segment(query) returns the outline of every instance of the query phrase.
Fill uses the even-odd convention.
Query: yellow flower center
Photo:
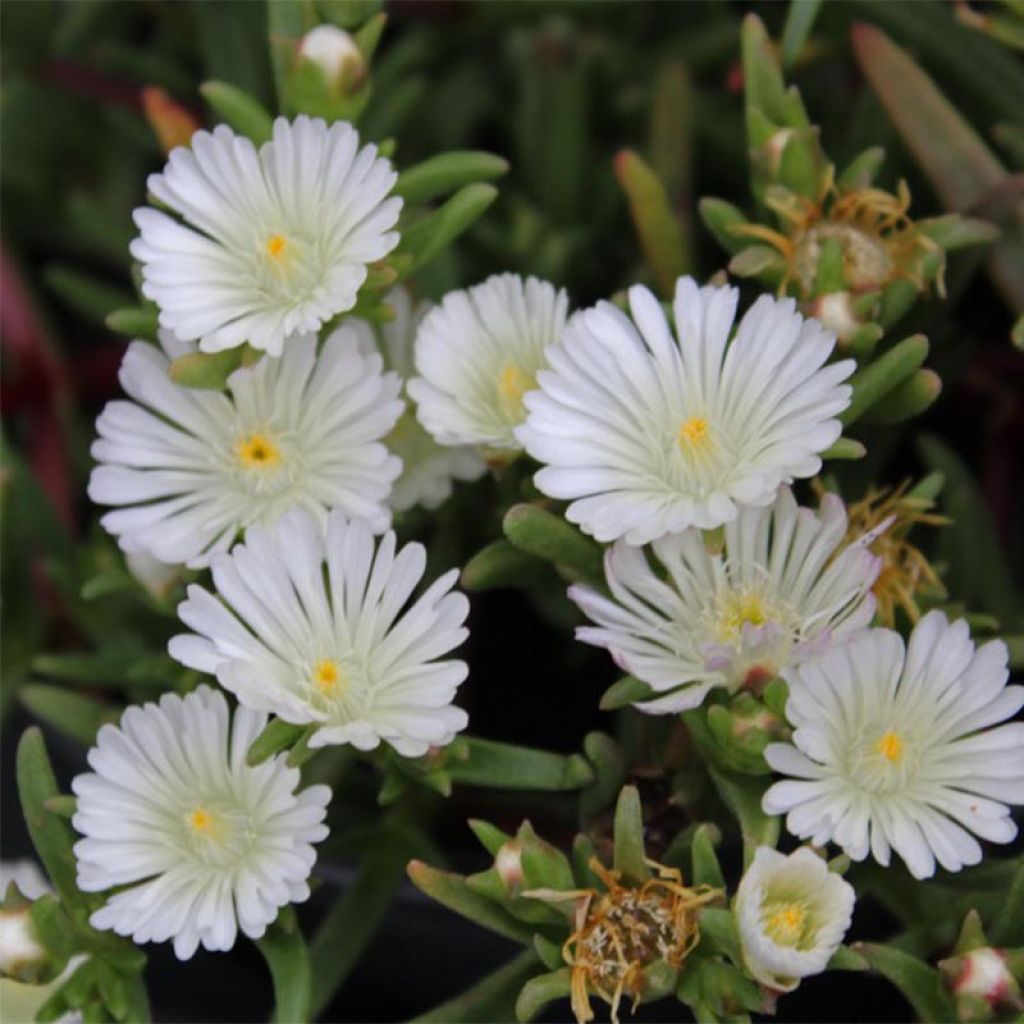
[[[188,825],[196,832],[209,835],[214,828],[216,823],[216,819],[214,815],[201,806],[197,806],[188,817]]]
[[[720,606],[717,631],[722,640],[734,640],[739,637],[745,624],[757,627],[765,625],[771,618],[771,612],[759,594],[748,590],[732,591]]]
[[[680,428],[678,437],[679,445],[685,449],[694,450],[707,444],[709,427],[708,421],[703,417],[694,416],[687,419]]]
[[[501,409],[510,420],[519,420],[523,418],[523,407],[522,400],[524,393],[534,388],[535,384],[532,378],[515,364],[510,362],[505,366],[500,375],[497,386],[498,401]]]
[[[278,449],[268,437],[259,433],[254,433],[239,441],[236,447],[237,457],[244,467],[261,469],[273,466],[280,462],[281,457]]]
[[[897,763],[903,758],[904,743],[900,736],[894,732],[888,731],[875,743],[875,749],[879,753],[891,763]]]
[[[321,659],[314,668],[313,677],[314,684],[321,693],[332,694],[345,684],[343,675],[336,661],[329,659]]]
[[[776,944],[791,947],[796,945],[802,937],[807,918],[806,910],[799,904],[792,902],[780,905],[769,914],[765,923],[765,930],[767,934]]]
[[[287,242],[284,236],[277,234],[270,237],[266,243],[266,250],[269,255],[275,259],[279,259],[283,256],[284,252],[287,247]]]

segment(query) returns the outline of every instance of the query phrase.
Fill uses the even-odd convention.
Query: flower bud
[[[323,24],[314,28],[304,36],[299,45],[299,55],[317,64],[324,73],[329,89],[342,93],[348,92],[361,82],[366,72],[366,62],[352,35],[333,25]]]
[[[494,868],[507,892],[517,895],[522,886],[524,878],[522,862],[522,849],[520,843],[515,840],[510,840],[499,849],[495,857]]]
[[[31,903],[25,902],[18,906],[0,908],[0,975],[22,981],[33,981],[41,974],[48,961],[48,954],[37,938],[30,917]]]
[[[1019,1011],[1024,1008],[1020,985],[1009,968],[1005,951],[986,946],[973,949],[940,962],[939,968],[956,1000],[959,1020],[985,1019],[978,1014],[983,1002],[993,1010],[1008,1010]]]
[[[735,900],[734,911],[739,928],[742,953],[745,967],[756,980],[771,989],[784,992],[794,990],[802,978],[823,972],[849,928],[855,897],[852,886],[836,874],[809,847],[803,847],[787,856],[763,846],[757,849],[754,859],[741,880]]]

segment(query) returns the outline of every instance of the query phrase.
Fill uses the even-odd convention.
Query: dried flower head
[[[834,167],[827,168],[817,200],[775,185],[766,189],[765,202],[778,218],[778,228],[748,223],[733,228],[737,235],[758,239],[777,250],[785,264],[778,294],[795,294],[805,310],[822,319],[835,319],[835,302],[824,302],[830,295],[815,296],[820,289],[819,277],[826,246],[838,242],[841,258],[837,276],[824,291],[845,297],[845,309],[861,295],[880,292],[897,280],[908,280],[921,293],[934,281],[938,294],[943,295],[944,250],[909,217],[911,198],[906,182],[900,181],[895,194],[873,186],[845,188],[834,181]],[[828,324],[844,341],[861,321],[850,308],[839,321]],[[849,319],[847,330],[841,324]]]
[[[876,601],[876,611],[880,621],[890,627],[895,626],[896,608],[902,608],[913,624],[921,618],[922,612],[917,602],[918,595],[927,594],[942,597],[945,591],[941,581],[925,555],[906,539],[914,525],[943,526],[950,522],[947,518],[931,511],[933,504],[932,500],[908,494],[909,480],[894,488],[877,488],[872,485],[862,499],[848,507],[848,528],[843,547],[863,541],[865,535],[872,536],[867,549],[881,559],[881,568],[872,588]]]
[[[647,861],[657,874],[637,887],[623,886],[620,872],[610,870],[593,857],[588,865],[605,887],[604,893],[593,889],[564,893],[532,892],[540,898],[577,898],[575,929],[563,946],[563,957],[572,970],[570,1003],[579,1024],[584,1024],[594,1018],[589,996],[597,995],[611,1006],[611,1021],[618,1022],[618,1008],[623,995],[631,996],[635,1007],[643,997],[645,968],[661,960],[678,969],[699,940],[697,910],[721,897],[721,890],[705,886],[685,887],[679,870]]]

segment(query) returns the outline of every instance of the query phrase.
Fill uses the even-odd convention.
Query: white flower
[[[855,899],[854,888],[837,874],[829,871],[826,863],[809,848],[803,847],[786,856],[766,846],[760,846],[742,878],[736,895],[734,908],[745,966],[755,979],[772,989],[785,992],[794,990],[802,978],[821,973],[842,942],[850,925]]]
[[[763,807],[768,814],[787,814],[788,831],[819,846],[834,840],[853,860],[864,860],[869,851],[880,864],[889,865],[891,849],[900,855],[917,879],[933,875],[936,861],[951,872],[979,862],[983,852],[971,833],[992,842],[1009,843],[1018,833],[1005,804],[1024,804],[1024,723],[998,725],[1024,707],[1024,686],[1006,686],[1008,652],[1003,641],[992,641],[975,650],[965,620],[949,623],[941,612],[931,611],[916,625],[907,646],[897,633],[882,629],[865,630],[843,647],[783,672],[790,688],[786,714],[794,728],[791,744],[769,744],[764,754],[770,766],[793,779],[776,783],[764,794]]]
[[[384,442],[390,450],[402,460],[402,474],[394,484],[388,502],[393,511],[405,511],[417,505],[430,509],[437,508],[451,495],[453,480],[469,481],[478,479],[486,470],[485,464],[475,449],[468,445],[450,446],[438,444],[418,421],[412,408],[410,404]],[[367,351],[381,350],[387,366],[407,382],[414,374],[413,345],[418,326],[430,307],[423,302],[414,309],[408,291],[397,286],[386,298],[395,311],[395,318],[376,329],[364,321],[352,318],[349,322],[359,333]]]
[[[367,265],[386,256],[399,241],[394,228],[402,203],[400,197],[386,198],[397,177],[388,161],[377,157],[374,145],[359,148],[359,135],[351,125],[300,116],[292,122],[277,118],[272,139],[259,149],[224,125],[192,135],[190,147],[174,148],[163,172],[149,177],[148,190],[184,221],[147,206],[133,213],[141,235],[132,243],[131,254],[143,264],[143,293],[160,306],[160,324],[185,340],[198,340],[202,351],[214,352],[246,343],[277,356],[298,333],[314,332],[332,316],[352,308],[367,274]]]
[[[329,834],[323,821],[331,790],[316,785],[297,793],[300,771],[286,767],[283,753],[255,768],[246,764],[247,749],[269,721],[265,714],[238,707],[232,721],[224,695],[204,685],[183,698],[167,693],[158,702],[126,709],[119,727],[103,725],[87,758],[94,772],[77,776],[71,785],[78,801],[72,824],[84,837],[73,847],[78,863],[77,885],[87,893],[120,887],[89,920],[96,929],[114,931],[139,943],[173,940],[178,959],[189,959],[200,943],[208,950],[229,950],[234,944],[238,929],[251,938],[261,937],[282,906],[309,898],[308,877],[317,856],[312,845]]]
[[[447,445],[474,444],[489,449],[517,452],[522,448],[513,431],[525,419],[524,394],[536,387],[537,372],[546,365],[545,350],[560,337],[566,321],[568,301],[566,293],[541,280],[500,273],[470,289],[448,293],[440,306],[431,311],[420,324],[415,343],[415,364],[420,376],[410,381],[407,390],[418,405],[418,419],[439,443]]]
[[[335,87],[363,76],[366,69],[366,60],[352,36],[341,28],[331,24],[321,24],[309,31],[301,40],[298,50],[299,55],[316,63],[322,69],[328,85]]]
[[[401,464],[380,442],[402,413],[397,375],[382,373],[381,356],[361,354],[355,331],[342,327],[317,351],[314,335],[295,340],[283,356],[236,370],[228,379],[229,395],[179,386],[168,377],[169,360],[191,349],[168,334],[160,336],[166,355],[152,345],[137,341],[127,349],[119,379],[132,401],[111,401],[97,421],[99,436],[91,451],[98,463],[88,485],[92,501],[120,507],[104,516],[101,522],[127,552],[145,551],[164,562],[204,567],[213,552],[227,549],[240,531],[254,523],[270,524],[291,507],[305,507],[322,517],[333,506],[368,519],[376,530],[385,530],[391,519],[385,501]]]
[[[538,488],[550,497],[572,501],[565,515],[601,542],[623,538],[636,546],[692,526],[710,530],[736,518],[739,505],[769,505],[782,482],[815,474],[822,464],[818,454],[833,444],[842,430],[835,416],[849,404],[851,388],[840,383],[855,369],[852,360],[825,366],[836,340],[815,321],[801,318],[793,300],[761,296],[741,320],[735,338],[729,342],[738,296],[736,288],[699,287],[688,277],[678,281],[674,305],[675,337],[655,296],[640,286],[629,291],[632,320],[608,302],[576,315],[546,356],[551,368],[536,375],[539,388],[524,399],[530,415],[515,434],[531,456],[547,465],[534,476]]]
[[[388,531],[377,546],[368,525],[333,511],[323,532],[305,512],[297,511],[283,518],[273,531],[251,528],[244,544],[212,560],[212,574],[218,598],[199,586],[188,587],[188,599],[179,606],[180,619],[198,634],[179,635],[171,640],[169,653],[181,663],[216,676],[245,705],[274,713],[292,724],[320,723],[309,746],[349,743],[366,751],[385,741],[404,756],[422,756],[431,745],[447,745],[467,723],[466,713],[450,703],[468,671],[464,661],[437,659],[465,641],[468,600],[459,592],[450,593],[459,571],[448,572],[405,608],[424,571],[427,556],[422,545],[412,542],[396,553],[396,536]]]
[[[636,706],[652,713],[674,713],[698,706],[714,686],[733,691],[772,679],[786,664],[794,664],[869,624],[875,607],[870,588],[879,571],[879,560],[866,549],[865,538],[839,552],[848,525],[845,507],[836,495],[825,495],[819,513],[798,506],[788,486],[781,489],[773,507],[744,507],[726,527],[724,553],[710,554],[698,529],[664,536],[653,543],[652,552],[662,572],[653,568],[644,551],[620,540],[606,552],[604,568],[612,599],[582,585],[571,587],[568,594],[597,625],[577,628],[577,639],[608,649],[621,668],[664,695]]]

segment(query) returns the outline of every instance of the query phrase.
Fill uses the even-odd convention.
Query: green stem
[[[275,1010],[272,1020],[281,1024],[301,1024],[310,1020],[311,979],[309,955],[293,910],[290,906],[283,909],[274,923],[256,944],[266,961],[272,977],[275,999]]]

